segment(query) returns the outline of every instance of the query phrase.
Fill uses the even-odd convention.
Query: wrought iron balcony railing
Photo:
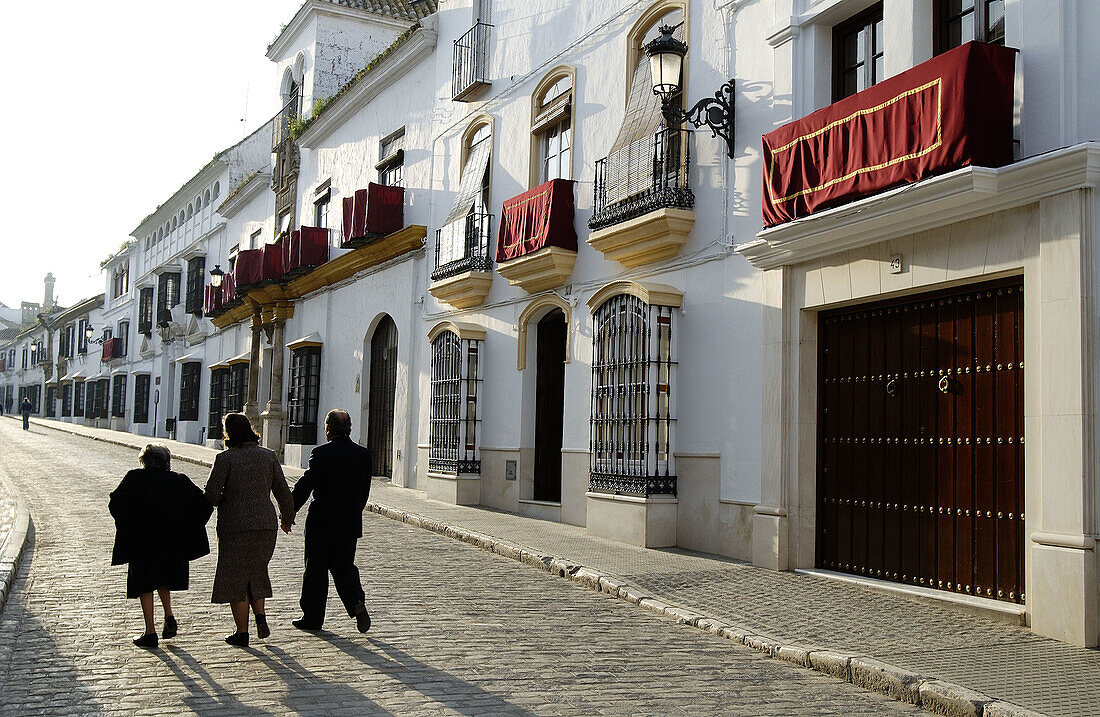
[[[437,230],[436,253],[436,268],[430,276],[433,281],[447,278],[468,271],[491,271],[493,267],[493,260],[489,250],[492,242],[491,227],[493,215],[481,213],[472,213],[466,216],[463,237],[463,255],[452,259],[453,253],[441,254],[441,238],[443,230]],[[440,264],[442,258],[445,262]]]
[[[273,131],[272,151],[274,152],[281,145],[291,137],[290,124],[299,117],[300,107],[300,95],[295,95],[286,103],[277,115]]]
[[[489,45],[491,25],[484,23],[479,20],[473,27],[454,43],[452,74],[452,100],[459,101],[480,87],[490,84],[489,79]]]
[[[594,190],[594,211],[588,223],[590,229],[595,230],[620,223],[662,208],[692,209],[694,205],[694,196],[688,184],[690,161],[690,141],[693,131],[681,128],[663,128],[654,135],[652,145],[639,142],[624,147],[596,163]]]

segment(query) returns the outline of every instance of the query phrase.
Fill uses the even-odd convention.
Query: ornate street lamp
[[[85,330],[85,338],[87,342],[99,344],[103,344],[107,339],[103,337],[96,339],[92,338],[95,331],[93,327],[89,324],[87,324]]]
[[[224,276],[224,272],[220,269],[220,265],[216,264],[214,268],[210,272],[210,283],[212,287],[217,288],[221,286]]]
[[[678,93],[683,61],[688,49],[688,45],[672,36],[677,26],[661,25],[658,29],[660,36],[645,45],[644,50],[650,61],[654,93],[661,98],[663,115],[669,128],[676,127],[688,120],[697,128],[705,124],[712,130],[712,136],[721,136],[727,144],[727,157],[734,158],[733,136],[734,130],[734,80],[728,80],[712,98],[705,98],[686,112],[678,110],[672,103],[672,98]]]

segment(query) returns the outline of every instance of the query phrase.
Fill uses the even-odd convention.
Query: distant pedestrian
[[[265,611],[265,598],[273,596],[267,567],[274,551],[279,523],[271,499],[272,494],[278,503],[282,529],[289,534],[294,516],[293,500],[276,453],[258,445],[259,438],[244,413],[229,413],[223,420],[226,449],[216,456],[205,490],[207,498],[217,508],[218,560],[212,594],[212,602],[230,604],[237,631],[224,639],[232,646],[248,646],[248,618],[250,605],[255,616],[258,637],[265,639],[270,633]]]
[[[326,443],[312,450],[306,471],[293,490],[295,508],[300,509],[312,493],[313,499],[309,509],[305,527],[305,565],[300,602],[303,614],[293,625],[301,630],[319,630],[324,623],[330,571],[333,583],[349,616],[355,619],[360,632],[367,632],[371,623],[358,570],[354,561],[357,541],[362,535],[362,514],[369,495],[372,472],[370,450],[350,440],[351,418],[346,411],[338,409],[329,412],[325,421]]]
[[[189,589],[189,562],[209,554],[210,550],[205,527],[213,509],[200,490],[187,476],[170,471],[171,454],[166,446],[149,443],[138,455],[142,468],[129,471],[110,496],[109,509],[117,524],[111,565],[128,563],[127,582],[127,597],[139,599],[145,621],[145,632],[132,640],[136,646],[147,648],[157,647],[158,641],[154,620],[153,591],[159,595],[164,613],[163,639],[170,639],[178,633],[178,625],[171,606],[171,592]]]
[[[23,430],[28,431],[29,429],[29,420],[30,416],[33,411],[33,407],[28,397],[24,397],[20,406],[20,413],[22,414]]]

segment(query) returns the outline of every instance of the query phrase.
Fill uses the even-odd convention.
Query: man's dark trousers
[[[356,607],[365,600],[358,569],[354,562],[357,541],[362,533],[362,513],[369,495],[371,475],[370,451],[345,437],[337,437],[312,451],[306,473],[297,483],[293,491],[296,507],[302,506],[312,492],[313,498],[305,525],[305,565],[300,602],[305,622],[319,626],[324,622],[328,592],[328,573],[332,574],[334,585],[349,616],[354,617]]]

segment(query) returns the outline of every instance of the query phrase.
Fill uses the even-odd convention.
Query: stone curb
[[[1043,717],[1040,714],[963,687],[912,672],[885,662],[859,655],[851,655],[804,645],[788,644],[777,638],[728,623],[695,610],[674,604],[626,583],[623,579],[556,556],[540,554],[508,541],[374,502],[367,502],[366,510],[387,518],[442,535],[543,570],[592,590],[610,595],[669,618],[797,666],[804,667],[948,717]]]
[[[2,477],[0,477],[0,492],[7,492],[15,501],[15,516],[12,528],[0,546],[0,611],[2,611],[14,582],[27,545],[31,526],[29,507],[22,495]]]

